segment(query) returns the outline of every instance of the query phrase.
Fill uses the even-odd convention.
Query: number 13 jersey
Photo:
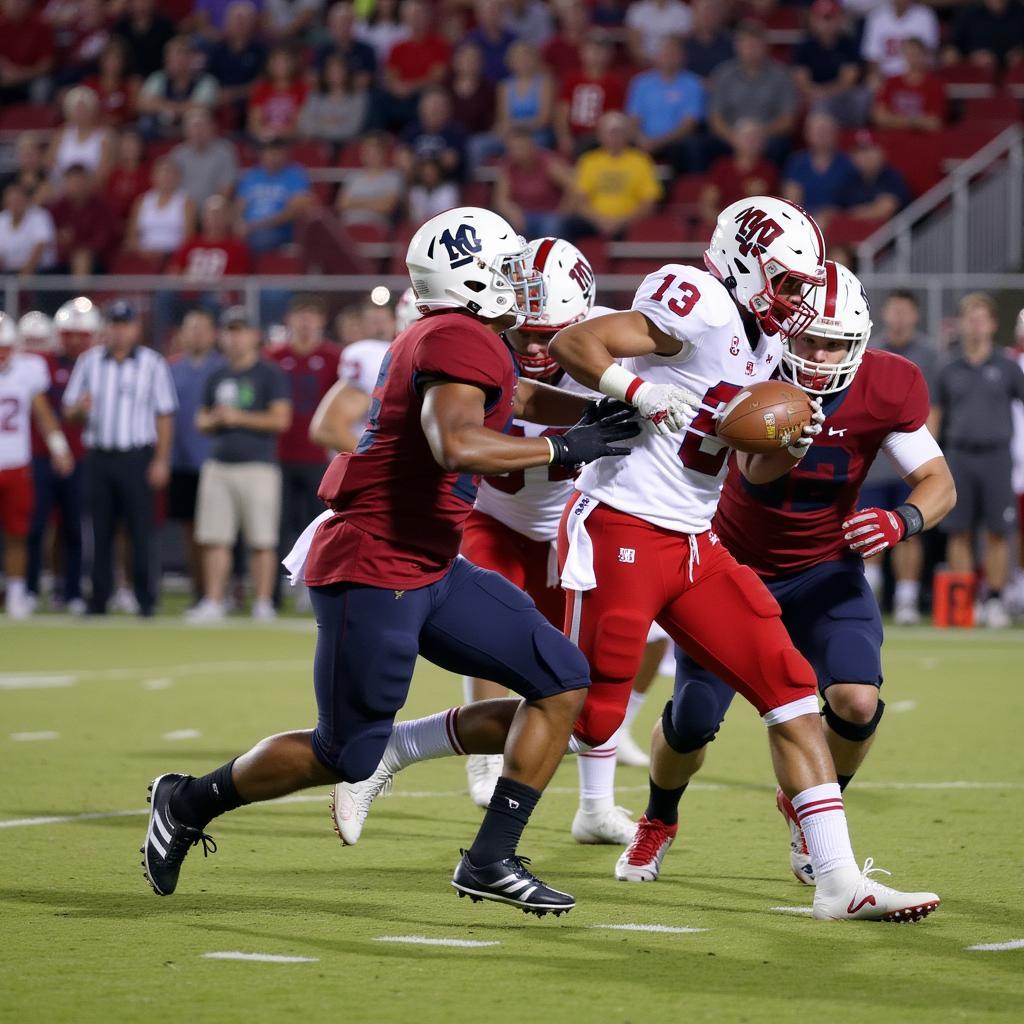
[[[637,438],[622,443],[633,449],[628,457],[600,459],[583,468],[576,489],[600,502],[668,530],[698,534],[709,530],[727,472],[728,447],[714,436],[713,412],[746,386],[769,379],[778,367],[782,351],[781,338],[761,334],[755,349],[749,344],[738,307],[723,284],[706,271],[671,263],[643,280],[630,307],[643,315],[660,330],[683,343],[680,352],[672,356],[648,355],[620,360],[623,366],[650,383],[682,387],[701,397],[701,409],[694,421],[680,432],[661,436],[649,422]]]

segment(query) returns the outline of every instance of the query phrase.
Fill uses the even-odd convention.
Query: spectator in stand
[[[303,43],[316,27],[325,4],[325,0],[263,0],[265,34],[272,40],[288,43]]]
[[[170,20],[157,12],[155,0],[128,0],[127,11],[115,24],[113,31],[115,36],[122,38],[132,59],[132,70],[144,79],[159,70],[163,64],[165,48],[174,35],[174,26]]]
[[[481,161],[476,155],[477,137],[491,136],[495,118],[495,86],[483,75],[483,57],[481,49],[475,44],[463,42],[453,55],[451,72],[447,84],[447,88],[456,121],[468,137],[467,145],[468,157],[472,166],[477,167]]]
[[[246,241],[250,250],[256,254],[279,249],[294,240],[294,223],[310,206],[312,198],[308,174],[300,165],[289,161],[287,145],[282,139],[272,139],[262,143],[258,165],[244,172],[237,186],[235,209],[238,232]]]
[[[847,182],[839,197],[839,204],[845,214],[859,218],[875,220],[884,220],[892,216],[909,201],[909,190],[900,173],[887,164],[884,150],[869,130],[861,130],[856,133],[850,155],[856,173]]]
[[[650,214],[662,193],[653,162],[648,154],[632,145],[633,126],[629,118],[621,112],[609,112],[604,115],[598,125],[598,148],[585,153],[577,162],[575,172],[574,215],[566,222],[565,233],[570,239],[596,235],[613,238],[622,234],[632,222]]]
[[[108,42],[99,55],[97,73],[86,79],[83,84],[94,91],[98,99],[101,118],[106,125],[116,128],[135,120],[137,96],[140,84],[138,77],[128,73],[129,55],[124,41],[116,36]]]
[[[137,104],[140,115],[140,130],[149,138],[180,134],[184,116],[189,111],[198,108],[212,109],[217,101],[217,82],[210,74],[196,70],[192,43],[188,37],[180,36],[170,39],[165,48],[164,67],[148,76],[143,84]]]
[[[117,137],[115,147],[115,159],[113,169],[104,186],[104,196],[111,209],[119,230],[123,230],[127,224],[137,200],[146,192],[149,184],[149,173],[143,162],[144,144],[139,134],[132,129],[123,129]]]
[[[196,32],[204,39],[212,43],[217,43],[225,37],[229,29],[232,8],[238,0],[196,0],[191,4],[192,10],[191,15],[179,24],[179,29]],[[241,0],[258,15],[262,0]]]
[[[54,83],[59,89],[79,83],[96,72],[100,55],[110,38],[110,24],[105,12],[103,0],[77,0],[73,22],[67,27],[67,45],[60,46],[55,68]]]
[[[461,201],[458,186],[445,178],[443,170],[439,162],[433,158],[422,158],[415,164],[409,185],[407,197],[407,214],[409,222],[420,225],[435,215],[458,206]]]
[[[362,76],[354,75],[341,54],[332,52],[324,61],[315,88],[307,97],[300,116],[299,126],[300,134],[307,138],[315,138],[339,147],[360,134],[366,122],[369,110],[369,93],[364,84]]]
[[[348,224],[371,223],[387,229],[394,223],[404,192],[405,183],[402,173],[391,165],[386,135],[371,133],[363,137],[360,146],[360,167],[348,176],[337,196],[336,207],[343,222]]]
[[[959,6],[954,16],[952,42],[945,55],[948,62],[965,59],[976,65],[988,67],[998,67],[1019,63],[1024,57],[1024,10],[1018,0],[982,0]]]
[[[725,8],[714,0],[694,0],[692,7],[693,27],[684,44],[686,68],[702,79],[707,80],[719,65],[734,58],[734,48],[731,34],[724,28]]]
[[[861,56],[870,66],[874,84],[887,77],[903,74],[907,69],[906,59],[901,45],[904,39],[918,38],[932,55],[939,50],[939,25],[936,15],[931,8],[910,0],[885,0],[885,2],[871,10],[866,17],[861,44]]]
[[[877,93],[872,111],[872,119],[878,127],[883,128],[938,132],[947,118],[948,106],[943,81],[931,71],[931,56],[921,40],[911,38],[903,40],[902,47],[908,69],[902,74],[886,78]]]
[[[556,17],[558,21],[558,32],[543,46],[542,55],[545,64],[560,77],[581,68],[581,51],[591,34],[590,16],[586,5],[581,3],[568,2],[556,7]]]
[[[655,62],[660,44],[667,37],[684,38],[691,32],[693,17],[690,7],[681,0],[640,0],[630,4],[625,17],[629,49],[635,63],[642,67]]]
[[[216,349],[217,333],[213,315],[205,309],[195,309],[185,315],[178,333],[178,351],[169,364],[178,404],[176,412],[167,505],[168,519],[181,524],[185,543],[186,563],[192,583],[193,605],[197,604],[203,593],[202,552],[195,536],[195,520],[200,469],[210,456],[210,438],[198,430],[196,422],[210,376],[226,365],[225,357]]]
[[[356,38],[368,45],[374,50],[377,67],[383,67],[386,63],[393,47],[398,43],[410,38],[410,30],[408,24],[400,11],[398,0],[376,0],[366,20],[357,21],[355,32]]]
[[[538,148],[530,131],[514,128],[509,134],[505,156],[497,166],[493,201],[495,210],[508,220],[518,232],[528,238],[561,236],[566,197],[572,187],[574,173],[558,154]]]
[[[844,190],[855,173],[851,159],[838,147],[839,135],[837,121],[827,113],[819,112],[807,116],[804,135],[807,148],[791,156],[784,167],[782,192],[785,197],[803,207],[815,217],[825,217],[839,205]]]
[[[329,9],[326,20],[328,40],[317,49],[315,59],[316,67],[323,72],[327,59],[336,56],[342,59],[353,81],[353,86],[362,91],[368,90],[371,86],[377,65],[377,58],[372,46],[355,37],[355,12],[353,3],[348,0],[338,0]]]
[[[554,22],[548,5],[540,0],[508,0],[502,5],[505,12],[505,25],[516,37],[539,49],[549,41],[554,33]]]
[[[62,105],[65,121],[64,126],[56,131],[51,141],[47,161],[53,175],[59,179],[70,166],[82,165],[93,177],[96,185],[102,185],[110,171],[113,160],[113,137],[111,131],[101,123],[99,101],[95,92],[85,86],[75,86],[66,93]]]
[[[789,147],[789,136],[793,128],[798,104],[798,97],[788,70],[770,57],[763,27],[757,22],[743,21],[737,27],[735,41],[737,58],[718,66],[709,85],[709,125],[720,147],[732,148],[734,127],[742,118],[753,118],[762,124],[767,135],[766,152],[775,163],[780,163]]]
[[[238,306],[224,314],[221,343],[227,364],[209,374],[195,422],[198,430],[210,436],[210,455],[200,468],[195,517],[195,538],[203,546],[204,598],[184,615],[192,623],[224,619],[226,591],[232,562],[232,551],[241,533],[251,552],[249,561],[253,588],[252,618],[266,622],[277,617],[272,603],[281,512],[281,474],[276,452],[278,436],[289,429],[292,417],[287,380],[277,365],[260,358],[260,333]]]
[[[668,163],[679,173],[692,172],[701,169],[703,162],[703,150],[697,131],[705,116],[704,90],[699,78],[685,69],[682,43],[677,37],[669,36],[661,40],[655,50],[653,68],[636,76],[630,83],[627,94],[626,111],[634,120],[638,132],[637,145],[659,161]]]
[[[935,437],[942,433],[946,455],[956,486],[958,503],[942,524],[948,535],[947,556],[952,571],[974,574],[977,537],[984,530],[984,566],[988,597],[982,608],[982,623],[991,628],[1004,628],[1011,623],[1001,593],[1009,581],[1009,538],[1016,530],[1016,506],[1012,486],[1012,407],[1014,400],[1024,402],[1024,370],[995,345],[998,323],[995,301],[985,293],[972,293],[962,298],[959,308],[959,351],[939,369],[932,395],[933,414],[930,426]]]
[[[298,134],[299,118],[309,90],[308,82],[300,76],[296,56],[289,46],[279,45],[271,50],[268,58],[265,76],[253,86],[248,105],[248,132],[251,138],[260,141],[273,137],[290,138]]]
[[[581,52],[582,67],[561,77],[560,96],[555,109],[556,135],[560,151],[567,156],[573,157],[593,145],[598,121],[606,111],[624,109],[626,86],[622,75],[612,67],[615,47],[607,39],[595,38],[585,43]]]
[[[55,48],[52,30],[29,0],[3,0],[0,4],[0,105],[42,99],[48,89],[47,77],[54,65]]]
[[[538,144],[546,147],[553,144],[554,138],[552,130],[553,85],[550,76],[541,66],[536,49],[526,42],[516,41],[508,47],[506,59],[510,75],[499,83],[497,93],[497,115],[495,130],[503,140],[512,127],[521,127],[533,132]]]
[[[52,191],[51,181],[47,161],[47,150],[38,134],[32,132],[21,132],[18,136],[15,146],[15,168],[8,173],[0,177],[0,194],[8,184],[17,183],[23,187],[33,205],[42,205],[47,202]]]
[[[195,205],[181,186],[181,177],[176,165],[169,157],[156,160],[152,168],[152,187],[138,199],[132,212],[125,240],[125,249],[143,254],[168,255],[176,251],[192,231],[195,220]]]
[[[396,157],[398,165],[408,174],[416,160],[424,158],[433,158],[438,160],[447,178],[461,180],[464,172],[465,154],[465,135],[453,119],[450,99],[443,88],[432,88],[423,94],[418,105],[418,118],[406,127],[400,136],[400,147]]]
[[[400,127],[413,120],[421,94],[429,87],[442,85],[448,70],[451,51],[448,42],[433,31],[431,9],[421,0],[405,0],[402,10],[402,20],[408,30],[408,37],[393,45],[382,73],[387,108],[386,119],[387,127]]]
[[[234,188],[238,172],[238,162],[234,145],[226,139],[218,136],[215,121],[208,110],[201,108],[186,113],[184,124],[184,141],[173,148],[169,155],[179,172],[183,188],[198,210],[211,195],[229,196]]]
[[[732,155],[720,157],[712,166],[700,198],[701,219],[707,223],[714,223],[722,209],[743,198],[758,195],[775,195],[778,190],[778,168],[765,157],[766,135],[761,123],[751,119],[741,119],[735,126],[733,134],[734,143]]]
[[[506,26],[506,5],[503,0],[476,0],[474,7],[477,26],[466,35],[465,40],[478,46],[483,54],[484,74],[493,83],[498,83],[504,80],[508,74],[516,72],[507,65],[508,50],[517,39],[517,32]]]
[[[115,241],[116,219],[102,195],[97,194],[95,181],[86,168],[80,165],[71,165],[63,175],[61,197],[49,208],[57,231],[57,258],[60,271],[77,275],[86,275],[103,272]]]
[[[838,0],[815,0],[809,11],[808,31],[793,53],[793,76],[808,109],[827,111],[844,125],[860,126],[866,118],[869,99],[866,89],[859,86],[860,64],[857,44],[854,38],[846,29],[844,11]]]
[[[247,102],[255,83],[262,73],[267,59],[266,47],[259,35],[259,12],[251,0],[234,0],[228,6],[225,16],[223,37],[211,49],[207,62],[207,70],[218,83],[217,102],[223,108],[228,108],[233,126],[240,127],[244,124]]]
[[[295,296],[289,305],[285,321],[287,336],[286,344],[275,346],[268,351],[267,358],[283,371],[289,386],[293,410],[291,424],[280,436],[278,450],[282,479],[282,510],[278,557],[286,555],[307,524],[323,510],[316,493],[327,464],[327,451],[311,442],[309,435],[311,420],[321,400],[337,379],[341,348],[325,339],[326,307],[322,299],[314,295]]]
[[[341,309],[337,315],[334,326],[335,336],[343,348],[367,337],[367,333],[364,329],[363,320],[363,307],[358,305],[350,305]]]
[[[32,204],[28,193],[23,186],[15,182],[6,186],[3,195],[3,208],[0,212],[0,272],[27,277],[37,273],[53,270],[56,264],[56,233],[52,218],[48,210],[40,206]]]

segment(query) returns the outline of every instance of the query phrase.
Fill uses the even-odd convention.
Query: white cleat
[[[981,623],[989,628],[996,629],[1005,629],[1011,625],[1011,618],[1005,606],[1000,598],[992,597],[985,601],[982,610]]]
[[[919,921],[937,909],[941,902],[939,896],[930,892],[900,892],[874,880],[870,875],[874,873],[891,874],[883,869],[873,867],[873,858],[867,858],[862,873],[850,879],[850,884],[844,885],[829,878],[829,885],[823,881],[817,886],[812,908],[812,917],[821,920],[863,920],[907,923]]]
[[[615,876],[619,881],[639,882],[656,881],[659,877],[661,863],[676,837],[678,825],[666,825],[660,821],[647,819],[646,814],[635,824],[635,832],[630,844],[618,859],[615,869]]]
[[[140,608],[134,592],[125,586],[117,589],[111,601],[111,610],[116,611],[123,612],[130,615],[138,615]]]
[[[392,788],[393,774],[382,766],[378,766],[374,773],[366,780],[356,783],[337,783],[330,799],[330,811],[335,830],[344,845],[351,846],[358,842],[371,804],[378,796],[387,795]]]
[[[619,805],[608,808],[596,811],[586,811],[581,808],[577,810],[572,823],[571,830],[572,837],[580,844],[626,845],[633,839],[635,824],[629,811]]]
[[[499,754],[472,754],[467,757],[466,770],[469,794],[474,804],[483,808],[487,808],[496,785],[503,769],[503,756]]]
[[[785,820],[790,832],[790,866],[793,874],[801,884],[813,886],[815,882],[814,870],[806,840],[791,803],[781,789],[777,787],[776,794],[777,808]]]
[[[254,601],[251,610],[251,618],[255,621],[275,621],[278,617],[277,612],[272,602],[266,599],[262,599]]]
[[[896,604],[893,610],[893,621],[895,625],[902,626],[910,626],[919,625],[921,618],[920,613],[917,607],[916,603],[906,602],[902,602]]]
[[[618,764],[632,767],[649,768],[650,764],[649,756],[624,727],[615,737],[616,748],[616,760]]]
[[[223,603],[204,598],[193,607],[184,612],[183,619],[188,623],[196,624],[218,622],[224,620],[226,613]]]

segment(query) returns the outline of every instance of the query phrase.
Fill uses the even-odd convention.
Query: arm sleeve
[[[906,366],[907,378],[895,428],[896,432],[908,433],[917,431],[927,423],[930,410],[928,386],[922,373],[916,366],[908,361]]]
[[[63,406],[70,407],[78,403],[82,398],[86,384],[87,368],[88,360],[84,354],[75,363],[62,398]]]
[[[480,325],[463,317],[458,317],[467,321],[465,327],[450,321],[438,324],[421,339],[413,360],[414,380],[424,377],[443,378],[458,382],[473,384],[485,390],[500,388],[506,380],[511,356],[505,349],[502,342]]]
[[[157,415],[171,415],[177,410],[178,405],[176,389],[171,374],[170,369],[165,359],[158,355],[155,366],[154,408]]]
[[[942,457],[943,453],[926,426],[921,426],[917,430],[906,432],[892,432],[883,439],[881,448],[892,465],[902,477],[906,477],[925,463],[935,458]]]

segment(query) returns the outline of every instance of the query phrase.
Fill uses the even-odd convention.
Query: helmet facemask
[[[525,246],[520,252],[503,256],[497,269],[492,268],[492,273],[498,277],[499,283],[502,277],[512,289],[516,304],[507,312],[516,314],[518,319],[516,326],[521,326],[528,321],[537,320],[543,316],[546,304],[546,287],[542,274],[533,270],[531,254]]]
[[[818,279],[785,266],[777,257],[770,257],[766,260],[759,254],[755,254],[765,281],[765,287],[749,299],[749,308],[766,333],[778,333],[787,338],[797,337],[805,332],[817,316],[817,312],[809,300],[812,290],[824,283],[824,272]]]

